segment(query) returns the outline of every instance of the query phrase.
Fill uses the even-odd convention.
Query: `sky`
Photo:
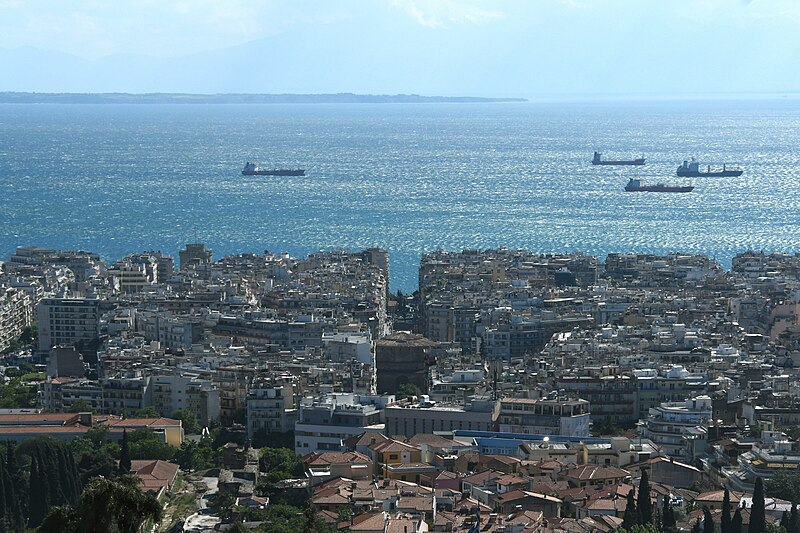
[[[73,92],[314,93],[352,92],[356,93],[542,97],[688,96],[800,92],[800,0],[113,0],[0,0],[0,91]]]

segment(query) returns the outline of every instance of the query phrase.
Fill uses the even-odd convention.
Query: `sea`
[[[509,247],[544,252],[585,252],[603,258],[608,252],[689,252],[707,254],[729,267],[732,256],[746,250],[800,252],[800,99],[747,99],[725,100],[552,102],[447,104],[280,104],[258,105],[42,104],[0,105],[0,262],[21,245],[96,251],[110,262],[134,251],[159,250],[176,255],[186,242],[204,242],[218,256],[247,252],[286,252],[298,256],[321,250],[382,246],[390,252],[390,286],[408,293],[416,289],[420,256],[427,251]],[[676,178],[676,167],[691,156],[711,166],[739,166],[746,172],[739,178]],[[651,182],[696,185],[689,194],[625,193],[623,188],[632,176]],[[243,176],[240,169],[250,160],[268,168],[306,168],[306,177]],[[645,156],[648,162],[642,167],[593,166],[590,161],[596,149],[606,158],[623,159]]]

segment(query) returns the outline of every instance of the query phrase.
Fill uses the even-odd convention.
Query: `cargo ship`
[[[743,170],[737,169],[729,170],[724,164],[721,171],[711,171],[710,165],[708,165],[706,171],[700,170],[699,164],[693,157],[691,161],[684,160],[682,165],[677,168],[677,176],[682,177],[737,177],[743,175]]]
[[[305,169],[261,169],[257,163],[247,162],[242,171],[242,175],[249,176],[257,175],[274,176],[305,176]]]
[[[645,165],[645,158],[643,157],[631,160],[602,160],[600,152],[595,151],[592,162],[593,165]]]
[[[682,193],[691,192],[695,187],[690,185],[684,186],[667,185],[662,183],[658,183],[654,185],[646,185],[639,179],[631,178],[623,190],[626,192],[659,192]]]

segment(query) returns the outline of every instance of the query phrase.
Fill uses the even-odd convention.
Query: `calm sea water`
[[[521,247],[541,251],[583,251],[601,256],[611,251],[689,251],[709,254],[725,263],[743,249],[800,250],[800,102],[795,100],[761,101],[457,105],[171,105],[0,105],[0,256],[5,257],[18,245],[90,249],[112,260],[129,252],[156,249],[174,253],[185,243],[197,239],[211,247],[217,256],[245,251],[302,254],[322,249],[384,246],[390,250],[392,288],[415,289],[420,253],[434,249]],[[693,194],[623,193],[629,176],[675,183],[689,182],[674,176],[678,163],[692,155],[704,162],[738,164],[747,171],[741,178],[696,178]],[[306,177],[243,177],[239,170],[248,159],[269,167],[305,167]],[[595,148],[609,157],[647,156],[645,167],[595,167],[588,163]]]

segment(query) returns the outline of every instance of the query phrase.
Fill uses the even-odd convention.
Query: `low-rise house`
[[[372,478],[373,464],[369,457],[357,452],[318,452],[304,456],[302,460],[306,471],[306,475],[313,486],[334,478],[340,477],[355,480]]]
[[[144,490],[150,492],[154,492],[158,498],[165,492],[171,491],[177,477],[179,469],[179,465],[170,462],[159,460],[133,460],[131,463],[131,469],[130,474],[138,478],[140,487]]]
[[[543,494],[526,491],[513,491],[508,493],[497,495],[494,501],[494,506],[497,512],[507,515],[519,510],[534,511],[542,512],[545,517],[561,517],[561,507],[563,503],[561,499]]]

